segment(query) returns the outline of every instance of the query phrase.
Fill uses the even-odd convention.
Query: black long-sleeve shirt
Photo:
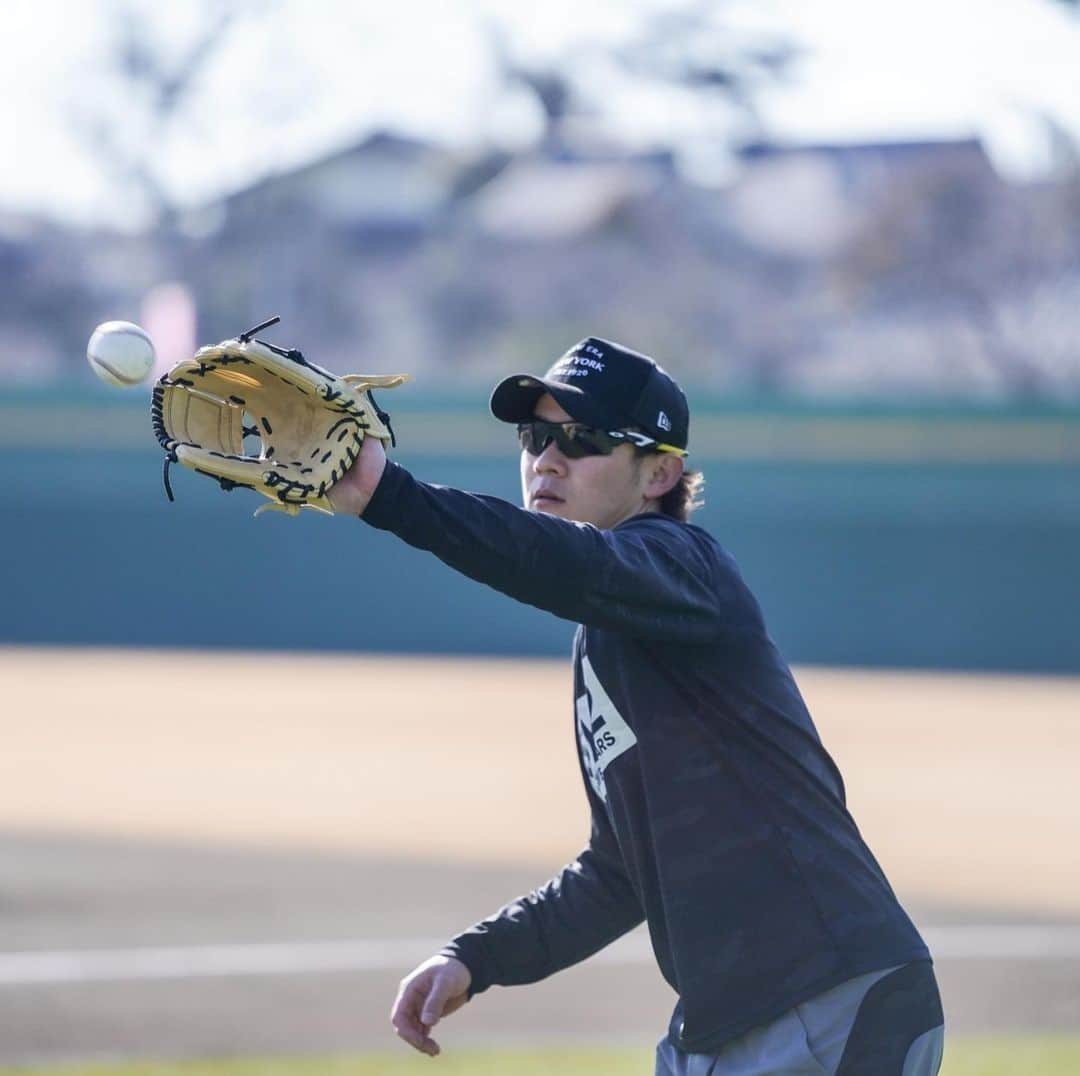
[[[433,554],[455,569],[514,598],[580,624],[574,643],[574,715],[580,763],[592,821],[588,847],[551,881],[460,935],[444,950],[469,966],[474,995],[489,986],[534,982],[583,959],[646,919],[659,969],[680,998],[669,1028],[675,1042],[690,1052],[707,1052],[852,976],[930,956],[846,809],[842,779],[820,740],[789,670],[766,632],[760,610],[730,557],[705,530],[657,514],[637,515],[609,530],[526,511],[503,500],[419,482],[401,467],[389,462],[363,520]]]

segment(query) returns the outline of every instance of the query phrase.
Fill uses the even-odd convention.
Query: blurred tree
[[[515,57],[500,23],[488,22],[488,34],[498,70],[505,85],[525,87],[535,98],[545,123],[542,143],[554,151],[564,147],[567,122],[582,115],[603,115],[606,103],[595,80],[585,79],[598,55],[618,75],[626,76],[640,85],[650,83],[660,88],[683,90],[720,104],[726,113],[725,138],[730,141],[758,141],[764,133],[756,99],[762,88],[788,76],[801,52],[793,42],[776,34],[733,26],[723,18],[728,4],[695,0],[690,3],[657,5],[646,11],[627,40],[609,45],[588,44],[567,55],[529,63]],[[686,131],[671,133],[672,142]]]
[[[237,29],[242,18],[265,12],[275,0],[195,0],[183,8],[188,21],[182,33],[153,7],[137,0],[113,0],[104,8],[102,22],[107,28],[105,68],[113,93],[76,98],[70,103],[73,129],[104,172],[156,227],[169,227],[175,222],[176,208],[162,152],[183,117],[185,107],[204,74]]]
[[[801,51],[792,40],[774,33],[733,27],[723,19],[727,4],[697,1],[680,7],[660,9],[645,19],[638,33],[614,57],[627,73],[665,85],[703,93],[726,104],[734,112],[735,128],[731,134],[739,140],[758,141],[765,133],[756,100],[762,89],[791,75]]]
[[[499,80],[508,88],[523,87],[532,95],[542,114],[543,128],[541,144],[555,150],[561,142],[564,121],[575,105],[575,95],[570,75],[562,69],[562,65],[554,62],[544,65],[527,63],[515,58],[504,27],[492,18],[485,22],[486,35],[492,52]]]

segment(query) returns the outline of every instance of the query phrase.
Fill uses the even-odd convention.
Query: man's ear
[[[658,453],[648,457],[645,462],[646,470],[646,485],[643,491],[646,498],[658,500],[675,487],[681,478],[684,470],[684,459],[671,453]]]

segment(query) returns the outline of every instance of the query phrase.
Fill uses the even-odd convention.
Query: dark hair
[[[705,481],[703,473],[697,470],[684,470],[678,482],[659,500],[659,513],[683,522],[687,522],[692,512],[701,507],[704,503],[701,496]]]
[[[687,522],[692,512],[703,506],[704,502],[701,497],[705,482],[703,472],[693,469],[684,469],[679,481],[665,494],[660,499],[658,503],[659,513],[682,522]],[[639,461],[650,456],[660,455],[647,448],[637,447],[634,454]]]

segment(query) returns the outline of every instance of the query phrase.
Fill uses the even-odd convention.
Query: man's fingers
[[[391,1012],[391,1022],[399,1036],[420,1050],[422,1041],[426,1036],[427,1029],[422,1026],[419,1016],[419,1011],[425,992],[417,983],[402,984]]]
[[[418,1051],[434,1057],[440,1052],[439,1044],[427,1034],[435,1021],[420,1013],[422,1007],[425,1014],[429,1011],[433,994],[433,985],[423,978],[402,985],[391,1012],[391,1021],[398,1036]],[[438,1001],[434,1011],[440,1016],[444,1002]]]
[[[436,976],[433,982],[422,1007],[420,1019],[428,1028],[433,1027],[443,1015],[448,989],[443,976]]]
[[[437,1056],[440,1052],[440,1048],[437,1042],[424,1032],[410,1030],[402,1028],[395,1028],[396,1035],[417,1050],[429,1056]]]
[[[417,969],[401,983],[391,1011],[391,1021],[399,1037],[419,1051],[435,1057],[440,1051],[439,1045],[430,1035],[431,1030],[443,1016],[453,1013],[468,1000],[469,973],[460,962],[439,956],[432,959]]]
[[[431,1056],[437,1055],[440,1049],[436,1041],[427,1034],[427,1029],[420,1023],[404,1023],[399,1026],[395,1025],[395,1032],[399,1038],[417,1050]]]

